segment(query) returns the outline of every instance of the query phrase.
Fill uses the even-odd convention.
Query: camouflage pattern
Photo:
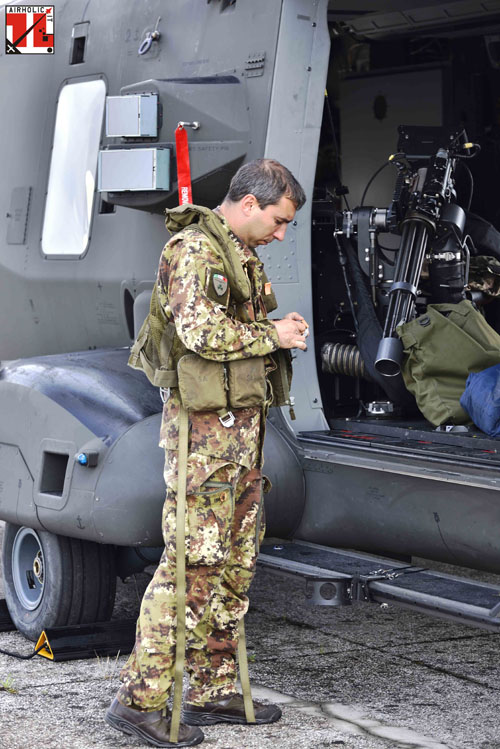
[[[189,703],[201,705],[236,693],[236,659],[238,622],[248,608],[247,592],[254,573],[258,548],[264,534],[261,470],[256,468],[250,470],[238,464],[211,460],[203,455],[190,455],[188,465],[188,488],[186,522],[186,626],[187,632],[186,663],[190,684],[186,698]],[[176,620],[175,551],[177,452],[167,454],[165,477],[167,492],[162,521],[165,549],[157,569],[144,595],[137,627],[136,647],[121,673],[123,684],[119,692],[119,700],[125,704],[133,704],[143,709],[160,709],[166,704],[174,677]]]
[[[178,335],[185,347],[206,358],[219,361],[266,355],[279,348],[279,338],[273,325],[266,318],[266,312],[262,299],[263,284],[262,265],[256,256],[232,233],[223,217],[218,216],[231,236],[247,274],[252,288],[252,299],[232,310],[230,298],[226,308],[211,295],[210,283],[213,274],[224,274],[224,269],[205,234],[195,229],[184,230],[168,242],[161,257],[158,278],[159,297],[168,317],[173,317]],[[261,463],[261,408],[247,408],[235,410],[236,425],[228,430],[222,426],[216,413],[210,412],[190,412],[190,452],[228,460],[250,468]],[[178,390],[173,388],[167,396],[164,407],[159,445],[171,451],[178,448],[178,417],[180,402]]]
[[[256,256],[233,235],[222,216],[220,220],[234,238],[234,244],[250,282],[252,290],[252,300],[237,306],[232,304],[229,296],[220,299],[212,281],[214,275],[225,275],[223,264],[205,234],[195,228],[189,228],[179,233],[168,242],[161,256],[158,277],[158,295],[167,317],[175,320],[177,334],[187,349],[211,360],[222,361],[265,355],[279,349],[278,334],[271,322],[266,319],[266,310],[262,299],[263,289],[262,265]]]
[[[214,412],[190,412],[186,526],[186,667],[190,677],[189,702],[195,704],[217,700],[236,692],[236,673],[237,627],[248,606],[247,591],[254,574],[258,545],[264,534],[261,468],[265,418],[265,409],[254,407],[234,410],[235,425],[225,429]],[[225,277],[223,264],[206,235],[189,227],[173,237],[167,244],[161,257],[158,276],[158,294],[167,317],[174,320],[180,342],[189,350],[209,359],[221,361],[266,355],[280,348],[276,329],[266,318],[266,310],[262,298],[262,263],[235,236],[231,235],[252,290],[250,301],[235,306],[220,277]],[[176,626],[175,544],[179,394],[176,387],[166,393],[159,444],[166,448],[165,477],[167,492],[162,521],[165,550],[142,602],[137,628],[136,648],[121,673],[120,701],[146,709],[158,709],[166,704],[173,680]],[[231,231],[224,219],[219,217],[226,231]]]
[[[480,255],[470,259],[469,280],[469,287],[475,291],[480,291],[489,296],[496,297],[500,296],[500,261],[493,257]]]

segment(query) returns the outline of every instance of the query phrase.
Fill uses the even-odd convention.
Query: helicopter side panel
[[[96,176],[91,174],[87,184],[73,183],[87,201],[89,244],[82,240],[81,253],[44,256],[41,245],[58,102],[67,86],[103,80],[107,95],[117,96],[135,90],[147,91],[155,87],[160,91],[159,136],[147,143],[173,147],[175,127],[197,112],[201,128],[189,133],[195,201],[217,203],[222,199],[230,176],[241,161],[263,156],[282,0],[255,0],[251,3],[201,3],[194,1],[125,3],[115,0],[102,4],[72,0],[55,8],[55,54],[41,58],[35,55],[7,55],[2,60],[2,79],[9,92],[9,104],[0,124],[1,139],[4,145],[2,161],[5,177],[0,188],[0,209],[6,214],[12,211],[14,189],[31,187],[25,234],[12,243],[12,217],[0,235],[0,298],[14,324],[4,325],[0,334],[0,356],[4,359],[129,344],[133,334],[133,305],[135,297],[154,279],[161,249],[168,237],[161,213],[126,208],[102,202],[92,183]],[[88,24],[83,60],[71,65],[74,25]],[[141,139],[105,138],[103,125],[100,146],[141,147]],[[157,24],[162,37],[144,55],[138,55],[140,45]],[[86,149],[85,133],[74,131],[66,133],[76,149]],[[69,215],[62,212],[54,231],[64,239]],[[164,203],[177,204],[177,187],[174,179]],[[237,96],[228,96],[219,81],[232,79]],[[235,149],[224,142],[227,137],[239,142]]]

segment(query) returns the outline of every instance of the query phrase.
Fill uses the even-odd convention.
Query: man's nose
[[[283,241],[286,232],[287,226],[286,224],[281,224],[273,233],[274,238],[280,240],[278,241]]]

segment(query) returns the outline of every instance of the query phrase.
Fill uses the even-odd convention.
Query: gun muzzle
[[[376,359],[374,364],[375,368],[381,375],[389,377],[395,376],[399,374],[401,370],[401,365],[403,354],[403,346],[400,338],[390,337],[386,337],[381,339],[378,347]]]

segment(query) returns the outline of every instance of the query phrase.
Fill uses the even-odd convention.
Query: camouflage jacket
[[[233,306],[229,292],[221,281],[225,276],[222,260],[206,235],[195,227],[188,227],[175,234],[166,245],[161,256],[157,280],[158,297],[167,318],[174,321],[178,337],[187,349],[205,358],[220,361],[267,355],[280,348],[278,334],[271,322],[266,319],[266,311],[263,301],[263,283],[262,262],[232,233],[222,214],[216,214],[230,237],[237,252],[251,289],[250,299],[241,305]],[[236,421],[233,427],[223,427],[215,412],[190,412],[190,453],[230,461],[250,468],[260,463],[262,434],[260,408],[245,408],[234,411]],[[178,417],[180,402],[178,390],[172,387],[164,405],[161,432],[160,445],[171,451],[178,448]],[[173,228],[167,218],[167,228]]]

